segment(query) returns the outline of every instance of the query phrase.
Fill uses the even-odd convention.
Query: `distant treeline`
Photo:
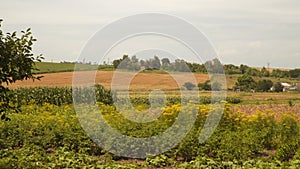
[[[274,69],[271,71],[264,67],[261,69],[253,68],[242,64],[238,66],[231,64],[226,64],[224,65],[216,58],[210,61],[205,62],[204,64],[192,63],[186,61],[181,59],[176,59],[173,63],[167,58],[163,58],[160,60],[158,56],[154,56],[154,57],[147,60],[139,60],[136,56],[132,56],[131,58],[127,55],[123,55],[123,58],[114,60],[113,65],[114,68],[130,70],[160,70],[181,72],[185,72],[214,73],[237,74],[264,77],[289,78],[300,78],[300,69],[286,70],[278,69]]]

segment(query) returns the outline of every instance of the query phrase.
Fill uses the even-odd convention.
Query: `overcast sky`
[[[201,30],[208,38],[213,43],[220,58],[223,63],[244,64],[258,67],[267,66],[268,61],[271,67],[292,68],[300,68],[300,0],[249,0],[245,1],[237,0],[128,0],[88,0],[84,1],[72,0],[46,0],[42,1],[38,0],[2,0],[0,7],[0,16],[4,21],[1,28],[6,32],[19,31],[31,27],[33,34],[38,40],[34,47],[35,54],[43,54],[47,61],[75,61],[86,43],[92,36],[104,26],[118,19],[123,17],[146,12],[156,12],[174,15],[184,19],[191,23]]]

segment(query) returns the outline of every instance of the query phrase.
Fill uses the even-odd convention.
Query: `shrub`
[[[188,90],[191,90],[197,86],[195,85],[194,84],[190,82],[186,82],[183,86]]]

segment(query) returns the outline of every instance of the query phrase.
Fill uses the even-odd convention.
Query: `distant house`
[[[282,82],[284,83],[281,83],[281,84],[283,87],[283,92],[290,91],[290,90],[292,87],[293,86],[287,83]]]
[[[296,85],[292,85],[288,83],[282,82],[280,83],[282,87],[282,90],[283,92],[296,91],[299,89],[300,85],[299,83],[299,87]],[[273,87],[275,86],[271,87],[270,91],[271,89],[271,91],[275,91],[275,87]]]

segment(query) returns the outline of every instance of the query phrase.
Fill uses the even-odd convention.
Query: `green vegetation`
[[[29,103],[33,101],[38,105],[42,105],[43,103],[47,103],[56,105],[60,105],[71,104],[75,101],[77,103],[91,103],[96,102],[92,100],[94,94],[97,102],[102,102],[106,104],[113,105],[113,99],[114,93],[109,90],[104,89],[101,85],[97,84],[97,85],[90,87],[81,87],[75,88],[63,87],[41,87],[25,88],[21,88],[15,89],[10,91],[9,99],[13,104],[22,105]],[[134,95],[130,96],[131,102],[136,106],[141,104],[144,105],[150,105],[149,96],[141,94]],[[190,99],[195,99],[194,96],[186,96],[186,98],[182,98],[177,94],[175,95],[168,95],[166,99],[168,105],[177,104],[181,102],[181,99],[188,101]],[[211,98],[209,94],[204,95],[200,96],[200,102],[203,104],[211,104]],[[225,98],[229,103],[236,104],[240,103],[241,99],[238,97],[229,97]],[[126,99],[120,95],[118,99],[119,102],[126,102]],[[81,99],[81,96],[85,96],[86,99]],[[163,99],[161,98],[155,98],[158,99]],[[219,100],[218,98],[215,100]]]
[[[196,87],[196,85],[190,82],[187,82],[183,85],[187,90],[191,90]]]
[[[256,84],[255,83],[254,79],[250,76],[248,75],[244,75],[242,76],[237,79],[236,86],[238,86],[239,87],[241,91],[249,91],[250,89],[254,89]]]
[[[142,119],[162,111],[160,116],[151,122],[143,123],[137,123],[124,117],[123,113],[136,116],[129,107],[126,98],[119,94],[118,100],[122,108],[118,110],[113,103],[116,93],[106,89],[98,84],[94,86],[72,88],[44,87],[9,89],[4,84],[9,85],[20,80],[42,78],[32,73],[46,73],[74,71],[75,63],[53,63],[41,62],[41,57],[33,57],[32,48],[34,40],[29,29],[22,32],[21,38],[17,37],[16,32],[4,35],[0,29],[0,113],[1,117],[0,124],[0,168],[126,168],[227,168],[300,168],[300,125],[299,112],[300,94],[296,92],[287,93],[270,93],[228,92],[228,96],[225,101],[220,98],[211,99],[211,93],[203,90],[222,90],[221,84],[208,81],[198,84],[201,91],[200,104],[195,105],[188,101],[195,99],[192,93],[197,91],[187,91],[190,95],[182,98],[177,94],[154,98],[160,103],[166,101],[166,106],[148,110],[151,104],[148,94],[130,95],[131,102],[135,108],[142,112],[148,112],[137,116]],[[187,117],[195,117],[195,122],[185,138],[173,148],[157,156],[149,156],[144,159],[131,159],[117,156],[98,146],[94,141],[131,145],[129,150],[132,155],[140,155],[141,147],[129,141],[118,142],[113,136],[106,140],[106,136],[112,134],[103,132],[104,126],[108,125],[123,135],[139,138],[143,138],[158,135],[174,125],[177,130],[169,133],[165,139],[143,145],[150,150],[156,150],[161,145],[168,144],[170,140],[174,140],[180,130],[186,130],[176,123],[182,109]],[[114,60],[112,65],[95,65],[78,63],[75,71],[88,70],[113,70],[117,68],[132,70],[139,70],[144,66],[145,72],[152,71],[163,73],[167,71],[213,73],[223,73],[223,66],[218,59],[214,59],[203,64],[189,63],[183,60],[176,60],[172,62],[166,58],[160,60],[157,56],[149,60],[139,60],[135,57],[123,56],[122,59]],[[260,70],[243,65],[238,66],[230,65],[224,65],[225,73],[230,75],[228,79],[243,91],[253,89],[264,92],[273,86],[276,91],[281,91],[283,86],[279,83],[283,79],[300,78],[300,69],[296,69],[287,71],[276,69],[271,72],[264,67]],[[198,142],[203,126],[210,130],[214,130],[213,135],[203,143]],[[205,124],[208,115],[214,121],[221,121],[216,129]],[[81,125],[97,132],[92,139],[86,134]],[[189,90],[195,89],[196,85],[188,82],[183,85]],[[220,110],[224,111],[221,119],[213,118],[215,113]],[[258,109],[253,105],[268,104],[268,110],[265,105]],[[75,112],[74,103],[80,107],[80,111]],[[217,102],[225,103],[225,108],[220,107]],[[180,105],[183,100],[188,105]],[[103,117],[106,121],[101,121],[98,117]],[[241,107],[232,104],[241,104]]]
[[[43,57],[40,56],[34,57],[34,54],[32,52],[32,45],[37,40],[33,38],[30,28],[25,31],[21,31],[21,36],[19,37],[17,36],[17,32],[9,33],[3,33],[1,29],[1,24],[2,20],[0,18],[0,102],[2,103],[0,107],[0,111],[1,119],[10,120],[6,117],[6,113],[8,109],[13,108],[9,103],[10,102],[9,97],[7,97],[9,90],[8,86],[4,86],[4,84],[9,85],[21,80],[32,79],[39,79],[42,77],[38,76],[37,77],[33,75],[33,70],[38,70],[34,66],[34,62],[36,61],[40,62]]]
[[[186,61],[181,59],[176,59],[173,63],[167,58],[163,58],[160,60],[158,56],[154,56],[154,57],[147,60],[140,60],[135,56],[130,57],[127,55],[123,55],[122,59],[117,59],[113,61],[113,67],[121,69],[134,70],[136,71],[142,68],[146,70],[162,70],[176,72],[187,72],[212,73],[216,74],[220,73],[224,73],[228,75],[246,75],[256,77],[264,77],[283,78],[300,79],[300,69],[287,70],[275,69],[271,71],[264,67],[261,69],[253,68],[246,65],[241,64],[240,66],[236,66],[231,64],[227,64],[223,65],[217,58],[207,61],[203,64],[194,63],[190,63]]]
[[[67,62],[61,63],[43,62],[38,62],[37,64],[36,62],[36,67],[40,69],[33,72],[36,73],[50,73],[63,72],[67,72],[74,71],[76,64],[77,69],[76,69],[77,71],[94,70],[113,70],[113,67],[108,65],[97,65],[78,63],[73,63]]]
[[[260,92],[266,92],[270,90],[273,85],[273,82],[271,80],[267,80],[265,79],[263,80],[259,80],[256,85],[256,90]]]
[[[230,168],[234,167],[239,168],[264,168],[269,167],[280,168],[284,167],[289,168],[296,168],[300,166],[300,155],[299,122],[297,119],[297,112],[290,112],[286,114],[278,114],[278,112],[258,111],[249,115],[233,108],[227,103],[223,116],[218,127],[212,136],[204,143],[200,144],[198,141],[199,133],[208,114],[212,111],[219,108],[211,105],[199,105],[199,111],[197,115],[197,119],[192,129],[189,133],[177,146],[165,153],[160,155],[143,159],[137,162],[133,159],[122,158],[111,154],[99,147],[85,134],[78,121],[78,116],[71,105],[64,105],[58,106],[46,103],[38,105],[33,101],[27,105],[20,106],[20,113],[11,112],[9,116],[12,121],[0,121],[0,131],[1,135],[0,140],[0,168],[80,168],[84,167],[91,168],[134,168],[157,167],[188,168]],[[178,104],[174,104],[163,109],[163,114],[156,120],[150,123],[135,123],[126,119],[112,106],[101,103],[97,103],[106,122],[116,130],[124,134],[137,137],[145,137],[158,134],[173,124],[180,109],[190,109],[190,107],[182,107]],[[101,125],[96,118],[86,123],[92,128]],[[81,118],[88,118],[91,114],[81,112]],[[131,153],[139,153],[138,149],[132,146]],[[101,113],[96,111],[92,117],[98,117]],[[101,140],[101,135],[97,138]],[[155,144],[149,146],[155,147]]]

